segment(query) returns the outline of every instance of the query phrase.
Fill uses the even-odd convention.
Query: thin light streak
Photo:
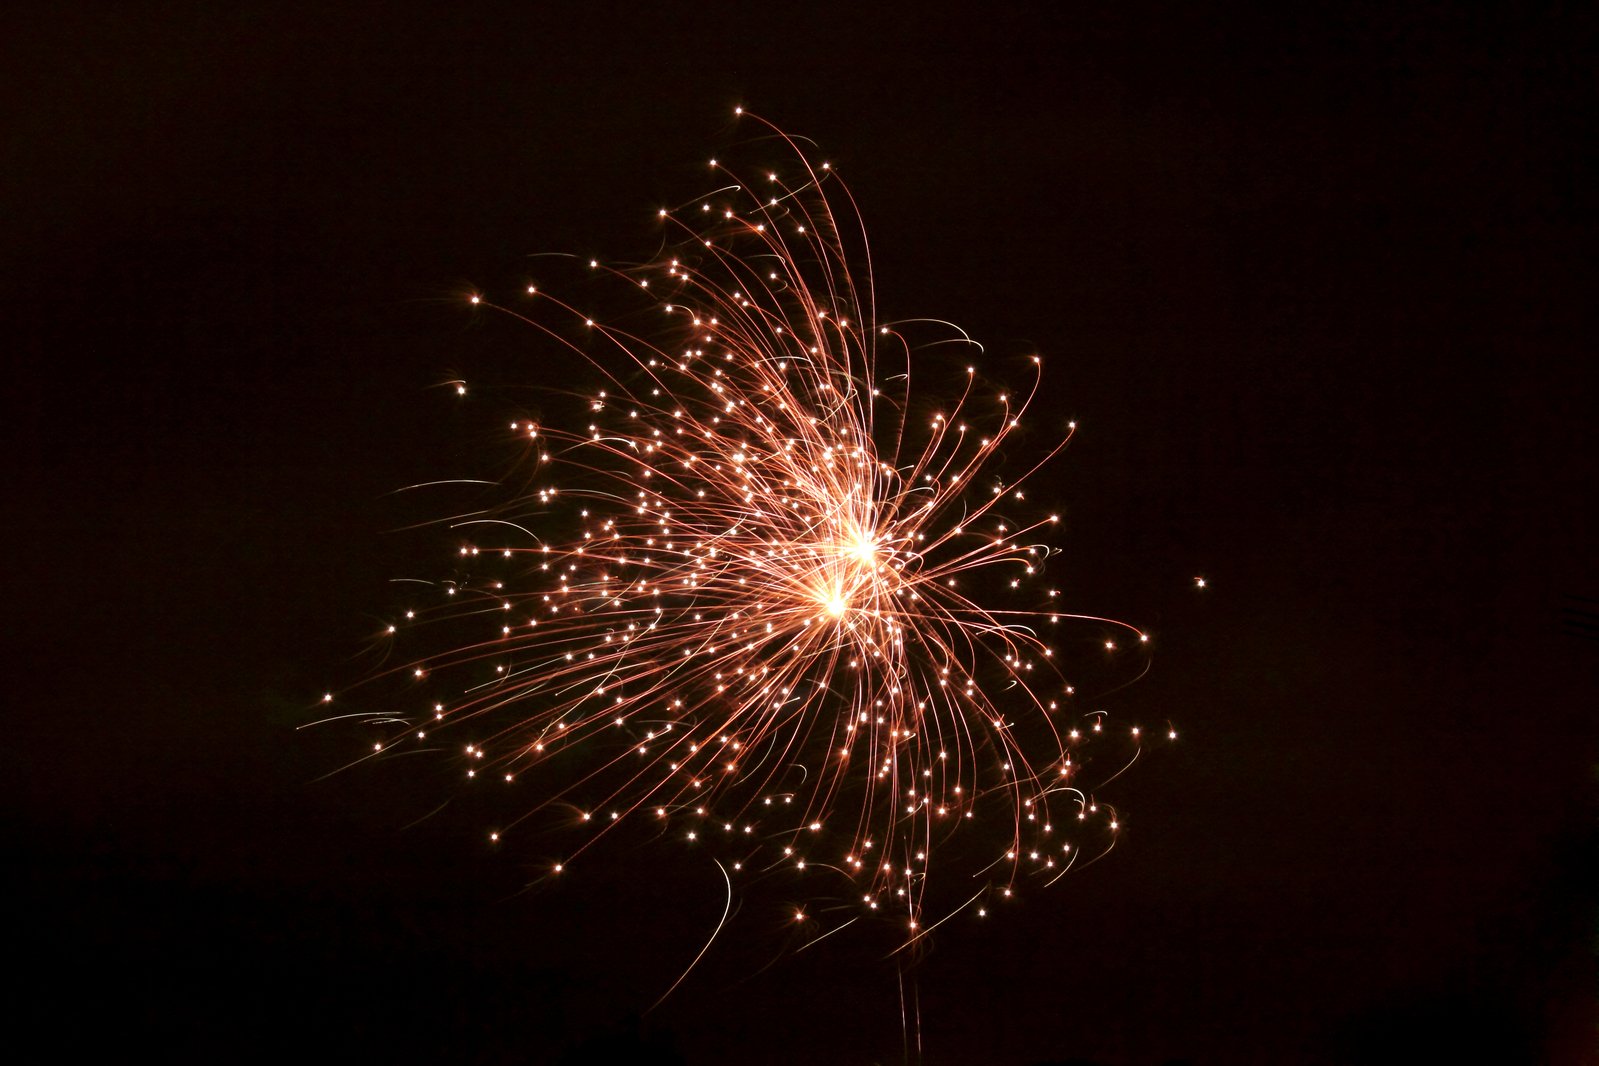
[[[726,892],[723,912],[716,926],[707,940],[690,964],[677,979],[648,1009],[652,1011],[669,997],[698,964],[722,930],[730,913],[733,895],[731,879],[726,869],[719,860],[713,859],[724,878]]]

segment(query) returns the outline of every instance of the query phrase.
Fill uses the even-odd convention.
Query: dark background
[[[1133,5],[904,5],[895,9],[530,3],[502,12],[458,4],[418,18],[385,4],[314,15],[269,5],[65,5],[13,13],[0,52],[0,306],[4,306],[7,603],[4,803],[16,1024],[60,1055],[92,1049],[192,1059],[575,1061],[1004,1063],[1592,1061],[1595,810],[1593,476],[1592,12],[1583,5],[1278,5],[1255,11]],[[704,158],[739,144],[738,103],[814,139],[852,185],[870,230],[884,317],[948,317],[1000,352],[1043,351],[1051,406],[1084,426],[1052,483],[1072,514],[1065,573],[1079,605],[1147,624],[1158,641],[1153,675],[1114,701],[1117,717],[1176,720],[1184,740],[1117,783],[1130,826],[1116,854],[978,932],[953,928],[913,973],[922,1051],[903,1025],[894,965],[844,940],[760,970],[783,941],[756,917],[660,1008],[644,1013],[694,954],[721,906],[715,871],[663,862],[644,885],[629,866],[535,896],[511,896],[521,861],[443,828],[400,829],[435,800],[433,780],[381,769],[308,784],[352,749],[338,728],[296,733],[320,691],[360,674],[350,657],[390,599],[386,578],[427,567],[431,545],[389,536],[383,493],[465,467],[493,412],[433,387],[459,374],[564,386],[563,366],[535,334],[463,308],[467,291],[513,292],[532,252],[648,255],[655,209],[705,191]]]

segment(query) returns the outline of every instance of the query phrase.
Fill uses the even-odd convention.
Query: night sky
[[[93,1051],[200,1060],[775,1063],[1594,1062],[1596,523],[1591,81],[1596,19],[1579,5],[1367,5],[1197,13],[1185,5],[902,5],[868,14],[832,6],[528,4],[502,12],[461,4],[413,18],[383,4],[291,15],[280,5],[60,5],[14,17],[0,47],[0,261],[6,359],[6,834],[14,1029],[58,1058]],[[1118,721],[1177,722],[1183,737],[1115,784],[1129,823],[1115,854],[982,927],[950,927],[906,980],[921,1006],[919,1053],[891,961],[843,936],[797,957],[775,919],[741,912],[739,934],[652,1012],[714,924],[723,899],[715,870],[662,846],[649,884],[623,862],[562,886],[519,895],[532,855],[484,848],[474,820],[406,824],[447,798],[438,777],[391,763],[317,782],[365,739],[338,726],[299,732],[320,694],[364,675],[357,651],[394,598],[388,578],[432,570],[450,542],[394,535],[393,488],[477,470],[501,409],[436,387],[455,376],[536,390],[587,386],[537,333],[465,305],[468,292],[514,292],[537,252],[647,257],[658,239],[654,210],[706,192],[705,159],[748,142],[740,103],[815,142],[851,185],[870,233],[882,317],[951,319],[998,353],[1046,355],[1046,405],[1082,431],[1041,485],[1068,511],[1061,579],[1078,607],[1136,621],[1156,636],[1152,674],[1105,702]]]

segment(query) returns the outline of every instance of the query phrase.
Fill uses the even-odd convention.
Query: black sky
[[[818,143],[861,201],[885,318],[950,318],[999,352],[1046,354],[1051,405],[1084,425],[1051,485],[1071,512],[1066,578],[1085,606],[1147,624],[1159,642],[1151,678],[1116,699],[1116,715],[1178,721],[1184,742],[1119,783],[1130,829],[1115,855],[984,931],[950,933],[916,972],[926,1063],[1593,1061],[1595,653],[1592,121],[1593,14],[1578,5],[1349,5],[1198,12],[1185,5],[907,5],[863,14],[829,6],[538,4],[411,14],[381,4],[299,14],[277,5],[68,5],[15,17],[0,49],[0,261],[7,358],[7,836],[22,1023],[68,1050],[145,1048],[173,1059],[296,1055],[496,1062],[597,1061],[606,1047],[633,1061],[897,1062],[906,1057],[893,967],[846,945],[761,968],[766,944],[731,952],[638,1022],[696,949],[721,900],[703,869],[672,870],[648,893],[617,872],[578,889],[506,900],[519,866],[446,829],[400,832],[433,783],[386,772],[307,785],[347,750],[348,736],[293,731],[319,692],[345,680],[395,571],[425,566],[428,544],[387,535],[389,489],[461,471],[495,409],[456,403],[432,385],[460,374],[562,388],[563,367],[533,334],[465,312],[463,293],[512,289],[535,252],[647,255],[655,208],[704,192],[704,159],[741,140],[730,111],[742,103]]]

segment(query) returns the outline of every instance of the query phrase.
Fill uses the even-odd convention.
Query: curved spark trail
[[[1076,426],[1037,419],[1053,442],[1012,477],[999,468],[1037,397],[1041,358],[1030,356],[1028,387],[1015,393],[979,376],[980,348],[961,331],[931,318],[894,323],[877,320],[868,245],[850,192],[827,162],[813,163],[791,137],[747,114],[781,145],[785,168],[746,177],[715,161],[718,191],[660,215],[669,251],[642,264],[588,263],[588,277],[632,303],[603,314],[531,285],[517,306],[471,299],[521,319],[604,381],[585,397],[588,424],[576,430],[518,418],[507,433],[523,456],[516,487],[498,507],[461,517],[456,576],[423,588],[437,603],[413,606],[384,631],[408,663],[390,676],[411,687],[371,716],[388,723],[367,758],[452,736],[469,778],[534,782],[539,797],[490,836],[499,843],[540,814],[583,830],[556,873],[620,825],[643,821],[690,846],[715,848],[732,883],[806,872],[808,897],[825,883],[846,923],[872,913],[894,919],[907,945],[950,916],[1058,877],[1084,851],[1108,850],[1120,823],[1091,790],[1136,758],[1140,730],[1111,730],[1101,712],[1075,709],[1066,667],[1120,683],[1147,667],[1146,636],[1128,623],[1068,611],[1044,576],[1058,515],[1033,508],[1027,480],[1064,448]],[[916,391],[924,373],[954,379],[942,402]],[[1104,773],[1088,767],[1106,745],[1116,748]],[[944,366],[963,347],[973,364]]]

